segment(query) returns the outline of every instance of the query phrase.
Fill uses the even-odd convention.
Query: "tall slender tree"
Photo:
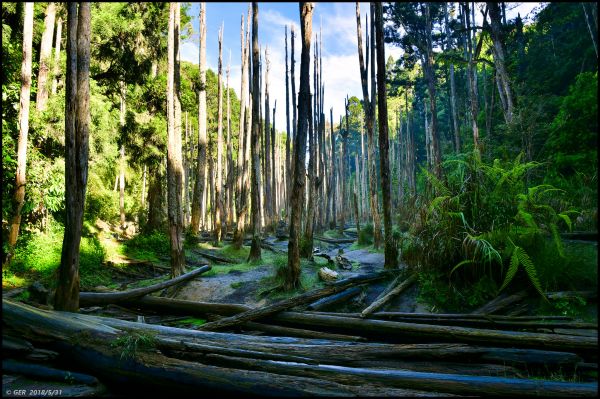
[[[176,106],[178,93],[177,76],[179,48],[178,49],[179,25],[177,18],[178,3],[170,3],[169,27],[168,36],[168,60],[167,83],[167,123],[168,136],[167,159],[168,201],[168,211],[171,264],[171,273],[174,278],[183,273],[185,264],[183,244],[182,190],[183,179],[181,144],[181,132],[176,128],[178,124],[176,110]]]
[[[288,47],[287,26],[286,24],[285,31],[285,67],[286,73],[285,72],[286,95],[286,153],[285,162],[286,184],[286,192],[287,196],[285,202],[286,215],[289,215],[290,209],[291,182],[292,184],[291,174],[290,144],[293,139],[290,129],[290,103],[289,77],[288,54]],[[293,92],[292,95],[296,95]]]
[[[34,3],[26,2],[24,10],[22,56],[20,101],[19,108],[19,130],[17,160],[16,180],[13,207],[13,216],[11,222],[8,240],[9,248],[6,263],[11,259],[18,236],[20,227],[21,215],[25,197],[27,154],[27,148],[29,125],[29,116],[31,84],[32,54],[33,19],[34,7]]]
[[[384,48],[383,25],[383,11],[381,2],[375,3],[375,16],[377,61],[378,113],[379,135],[380,169],[383,202],[384,224],[385,260],[384,268],[388,269],[397,267],[397,249],[393,241],[392,232],[391,199],[390,172],[388,152],[389,147],[388,134],[388,118],[386,84],[385,52]]]
[[[52,42],[54,30],[56,11],[56,4],[53,2],[49,2],[46,10],[46,14],[44,22],[44,29],[41,40],[39,59],[39,65],[36,101],[36,108],[39,112],[45,110],[49,94],[48,80],[50,71],[50,63],[52,48]]]
[[[91,6],[89,2],[80,2],[78,10],[76,3],[68,3],[67,32],[67,57],[65,115],[65,187],[66,214],[65,227],[57,287],[54,304],[55,310],[77,311],[79,307],[79,254],[88,172],[89,129],[90,117],[89,105],[90,91],[89,76],[90,54]]]
[[[54,62],[52,89],[51,93],[53,95],[57,93],[58,85],[58,77],[60,73],[60,54],[62,34],[62,27],[63,21],[61,16],[57,20],[55,45]]]
[[[218,67],[218,87],[217,91],[218,95],[217,137],[217,160],[216,164],[217,170],[215,186],[215,227],[214,236],[215,244],[219,244],[221,240],[223,229],[222,224],[223,204],[223,194],[222,190],[223,180],[223,166],[222,162],[223,156],[223,114],[222,99],[223,95],[222,88],[222,46],[223,24],[218,32],[218,46],[219,50]]]
[[[374,247],[377,248],[381,245],[381,222],[378,209],[377,182],[375,155],[374,127],[375,117],[375,84],[374,35],[373,20],[370,26],[367,19],[367,31],[370,27],[370,36],[367,32],[366,43],[366,58],[363,54],[362,33],[360,11],[360,5],[356,1],[356,16],[357,26],[358,48],[364,111],[367,130],[367,136],[369,184],[369,200],[374,230]],[[371,74],[371,92],[369,93],[367,77],[369,65],[369,56],[370,54]],[[364,59],[367,58],[366,64]]]
[[[231,138],[231,110],[230,93],[229,80],[231,61],[231,52],[230,50],[228,64],[226,72],[227,112],[227,178],[226,182],[227,190],[227,204],[224,208],[226,212],[226,220],[223,233],[225,236],[227,227],[233,222],[233,215],[235,211],[233,200],[234,165],[233,164],[233,146]]]
[[[331,213],[332,211],[330,226],[329,226],[332,230],[336,228],[337,209],[336,208],[336,188],[337,184],[336,175],[336,143],[333,122],[333,108],[330,108],[330,127],[331,131],[330,135],[331,145],[331,173],[330,177],[331,181],[330,185],[331,199]]]
[[[312,20],[313,4],[304,2],[299,5],[300,13],[302,46],[300,72],[300,89],[298,105],[298,126],[294,138],[294,170],[291,200],[291,217],[288,250],[288,264],[284,272],[284,289],[293,289],[300,286],[300,260],[299,243],[301,227],[300,219],[302,211],[304,195],[305,173],[306,139],[310,115],[308,107],[310,103],[310,79],[309,75],[310,61],[310,50],[312,31]]]
[[[260,91],[259,78],[259,56],[260,52],[258,44],[258,3],[253,1],[252,6],[253,15],[252,20],[252,95],[252,126],[251,149],[251,165],[252,171],[251,175],[252,185],[251,189],[252,197],[251,207],[252,221],[252,242],[248,260],[257,260],[261,259],[260,234],[260,211],[259,180],[260,170],[259,147],[259,116],[260,100],[259,95]]]
[[[264,130],[264,155],[263,159],[264,165],[264,212],[266,225],[270,226],[273,212],[272,203],[272,165],[273,160],[271,157],[271,135],[270,104],[269,81],[270,63],[268,47],[265,47],[264,57],[266,69],[264,77],[265,84],[264,105],[265,109]]]
[[[200,41],[199,68],[200,76],[199,93],[198,138],[198,148],[196,164],[196,180],[192,204],[192,210],[191,229],[193,233],[198,233],[200,226],[200,222],[204,210],[202,206],[202,200],[206,187],[204,183],[206,176],[205,172],[206,168],[207,127],[206,87],[206,5],[203,1],[200,5],[199,19]]]

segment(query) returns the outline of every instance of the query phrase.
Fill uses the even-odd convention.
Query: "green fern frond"
[[[524,222],[526,226],[533,228],[538,229],[538,227],[536,223],[532,214],[528,212],[523,209],[519,209],[516,218],[519,219]]]
[[[437,197],[432,200],[428,209],[427,215],[429,216],[434,210],[439,209],[441,204],[446,200],[450,198],[449,196],[441,196]]]
[[[421,169],[424,174],[433,187],[440,196],[451,196],[451,192],[439,178],[430,172],[426,169],[422,167],[421,168]]]
[[[559,234],[557,227],[553,222],[550,226],[550,228],[554,242],[560,257],[565,258],[565,256],[562,241]]]
[[[570,218],[567,213],[559,213],[557,216],[563,220],[567,225],[569,229],[569,231],[572,231],[572,222]]]
[[[516,247],[513,251],[510,262],[508,270],[502,285],[498,291],[502,291],[512,280],[516,274],[518,268],[519,262],[519,258],[516,252]]]
[[[545,295],[543,291],[539,280],[537,276],[537,272],[535,267],[533,263],[528,255],[522,248],[517,246],[515,248],[515,252],[517,255],[520,264],[522,264],[530,280],[537,291],[545,300],[547,300]]]

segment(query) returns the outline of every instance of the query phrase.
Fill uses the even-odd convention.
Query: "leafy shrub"
[[[374,227],[371,223],[367,223],[360,231],[358,237],[358,241],[357,241],[359,245],[369,245],[373,244],[374,231]]]
[[[521,267],[531,285],[541,294],[547,281],[540,281],[538,269],[544,265],[532,263],[530,251],[536,249],[535,243],[547,235],[552,237],[554,246],[561,259],[565,258],[558,228],[572,228],[571,215],[577,213],[569,209],[558,212],[549,204],[553,198],[562,195],[562,191],[548,185],[527,187],[527,172],[542,165],[535,162],[521,162],[521,154],[513,161],[503,166],[497,159],[490,165],[483,163],[477,153],[471,153],[463,159],[453,159],[442,163],[446,170],[442,180],[423,169],[429,188],[429,201],[418,211],[418,218],[412,229],[413,238],[403,256],[406,262],[440,271],[453,282],[473,283],[485,276],[491,278],[504,290],[512,281]]]
[[[165,233],[159,231],[155,231],[148,234],[140,234],[125,243],[127,253],[135,253],[137,258],[144,257],[169,256],[170,251],[170,243],[169,239]]]

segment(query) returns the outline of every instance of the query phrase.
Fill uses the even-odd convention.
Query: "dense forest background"
[[[539,291],[594,285],[597,273],[581,267],[580,255],[563,246],[558,234],[566,231],[597,231],[597,9],[592,3],[546,3],[530,25],[524,26],[520,17],[508,20],[490,12],[483,26],[476,27],[468,18],[484,11],[467,3],[430,3],[425,14],[422,3],[385,3],[386,41],[404,49],[401,59],[387,58],[386,69],[389,118],[393,233],[402,261],[422,271],[421,281],[430,285],[427,292],[446,304],[467,302],[465,290],[478,291],[480,303],[508,285],[532,285]],[[165,86],[167,79],[166,35],[169,11],[167,3],[93,3],[91,13],[90,124],[89,169],[80,262],[82,287],[91,287],[104,282],[105,272],[100,266],[109,251],[97,238],[97,220],[119,225],[134,238],[130,246],[146,244],[153,251],[168,254],[166,185],[167,119]],[[27,180],[19,237],[9,265],[3,268],[3,281],[16,285],[40,277],[51,283],[59,263],[65,219],[64,92],[65,53],[50,33],[52,56],[43,62],[49,72],[46,85],[54,84],[43,107],[39,103],[40,49],[43,41],[48,3],[39,2],[34,7],[31,104],[27,159]],[[21,82],[23,3],[2,3],[2,264],[11,250],[6,243],[15,209],[19,99]],[[374,228],[366,181],[379,178],[365,171],[366,145],[364,99],[350,96],[345,114],[323,122],[324,132],[345,138],[347,166],[338,175],[348,186],[342,192],[341,220],[362,222],[358,242],[372,245]],[[188,217],[195,178],[200,78],[197,65],[181,61],[181,96],[184,166],[187,171],[184,200]],[[207,70],[207,117],[209,141],[207,157],[217,161],[217,71]],[[231,86],[226,93],[231,98],[231,159],[236,160],[239,146],[240,100]],[[182,39],[191,34],[187,2],[181,5]],[[316,229],[327,230],[339,215],[317,214]],[[276,126],[278,154],[285,154],[286,127]],[[281,200],[276,219],[286,220],[289,214],[286,202]],[[62,3],[56,3],[56,21],[67,19]],[[209,204],[201,223],[203,231],[211,227]],[[119,174],[124,174],[122,210],[120,204]],[[503,47],[503,67],[498,68],[498,46]],[[341,138],[330,150],[342,155]],[[332,208],[330,199],[321,198],[324,210]],[[376,205],[381,199],[381,186],[377,185]],[[375,150],[373,162],[378,165],[380,153]],[[503,84],[509,85],[510,107]],[[267,219],[265,231],[275,231]],[[467,287],[458,295],[456,287]]]

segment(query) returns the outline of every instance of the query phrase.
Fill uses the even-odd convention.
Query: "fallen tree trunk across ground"
[[[141,384],[166,392],[197,392],[199,388],[204,393],[227,392],[260,395],[289,396],[324,395],[331,396],[406,395],[413,396],[427,391],[474,395],[563,396],[597,396],[597,383],[567,383],[551,381],[469,376],[438,373],[425,373],[393,369],[379,369],[333,366],[331,359],[352,353],[361,346],[389,355],[394,346],[398,353],[406,353],[410,346],[377,344],[347,343],[333,341],[249,336],[189,330],[131,322],[87,315],[42,310],[3,299],[3,325],[32,342],[42,342],[61,352],[65,359],[104,379],[116,383]],[[202,363],[198,363],[167,357],[156,351],[162,345],[177,345],[181,341],[185,341],[187,350],[205,354]],[[329,349],[332,355],[327,363],[280,361],[282,354],[289,360],[301,360],[298,353],[282,348],[294,348],[309,354],[306,358],[315,360],[313,355],[318,348]],[[122,345],[134,336],[149,336],[150,347],[131,350],[131,345]],[[451,345],[445,349],[452,352],[461,346]],[[255,350],[262,354],[237,351],[237,349]]]
[[[218,321],[205,324],[201,326],[201,330],[215,330],[233,326],[240,323],[257,319],[263,317],[297,306],[312,302],[323,297],[335,294],[353,286],[383,279],[390,275],[390,272],[379,272],[351,277],[347,279],[338,281],[326,287],[319,289],[310,291],[295,297],[277,302],[273,304],[260,308],[253,309]]]
[[[92,292],[80,292],[79,299],[80,307],[99,305],[112,304],[141,297],[153,292],[179,284],[194,278],[207,271],[211,270],[211,266],[206,265],[192,271],[169,280],[149,286],[125,291],[117,292],[98,293]]]
[[[334,238],[330,238],[319,236],[315,236],[315,240],[321,241],[334,244],[339,244],[352,243],[356,241],[356,239],[352,238],[340,238],[338,239]]]
[[[388,346],[380,347],[366,346],[354,344],[357,352],[362,354],[354,360],[369,359],[369,353],[375,353],[374,358],[386,358],[390,356],[398,358],[412,358],[435,359],[484,360],[492,363],[542,366],[547,365],[568,366],[572,368],[575,364],[581,362],[582,358],[572,353],[529,349],[491,348],[472,347],[462,344],[418,344],[406,346],[395,346],[391,344],[381,344]],[[126,304],[137,308],[170,313],[202,316],[211,313],[229,315],[246,311],[252,309],[246,305],[209,303],[150,297],[145,297]],[[294,312],[286,311],[268,317],[267,322],[277,322],[295,320],[303,320],[305,314],[323,316],[325,312]],[[334,358],[336,354],[328,351],[323,354],[323,360]],[[386,348],[374,352],[359,352],[368,348],[369,351],[375,348]],[[354,317],[358,318],[359,314],[355,312]],[[289,347],[285,350],[294,350]],[[313,349],[318,352],[321,349]],[[519,346],[517,341],[515,346]]]
[[[398,295],[408,288],[417,281],[417,274],[413,274],[407,278],[407,279],[400,283],[392,289],[382,297],[377,299],[361,312],[361,317],[365,317],[374,312],[394,297]]]

